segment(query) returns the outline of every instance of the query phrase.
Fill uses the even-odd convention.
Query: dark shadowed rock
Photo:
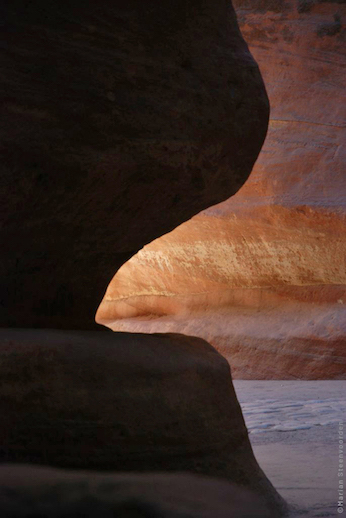
[[[96,310],[108,283],[117,269],[143,245],[175,227],[199,211],[234,194],[248,177],[266,134],[268,114],[268,101],[259,71],[240,34],[230,0],[182,0],[138,1],[100,0],[96,2],[38,0],[34,3],[21,0],[1,0],[1,15],[5,22],[6,45],[1,59],[1,187],[1,326],[17,327],[93,328]]]
[[[228,363],[213,347],[201,339],[177,334],[150,335],[119,333],[102,333],[85,331],[21,330],[3,330],[0,334],[0,413],[2,417],[0,448],[2,462],[33,463],[67,468],[118,471],[186,471],[228,479],[260,494],[277,515],[282,508],[282,501],[259,467],[253,455],[239,405],[234,392]]]
[[[21,465],[6,465],[0,468],[0,513],[2,518],[22,518],[30,516],[43,516],[47,518],[61,518],[81,516],[85,518],[263,518],[269,518],[270,514],[259,497],[245,489],[225,481],[197,475],[160,473],[152,474],[136,474],[120,473],[104,474],[93,472],[69,471]]]

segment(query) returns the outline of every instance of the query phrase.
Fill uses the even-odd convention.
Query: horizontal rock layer
[[[230,362],[233,379],[346,379],[346,306],[340,303],[316,305],[297,301],[278,299],[277,304],[264,305],[262,297],[258,307],[224,305],[216,308],[210,307],[203,310],[195,310],[180,314],[148,318],[125,318],[109,324],[118,330],[136,332],[178,332],[202,337],[207,340]],[[248,297],[253,299],[259,294],[247,293]],[[345,302],[346,289],[343,290]]]

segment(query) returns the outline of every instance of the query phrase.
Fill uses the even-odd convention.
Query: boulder
[[[120,269],[109,286],[98,312],[98,321],[108,324],[114,330],[145,332],[177,331],[201,336],[209,341],[230,360],[233,376],[243,378],[340,378],[346,376],[346,260],[345,113],[345,29],[341,23],[346,17],[345,2],[307,2],[262,0],[258,1],[236,0],[234,3],[242,32],[259,65],[267,87],[271,105],[271,115],[268,135],[250,178],[238,193],[228,200],[202,212],[170,233],[149,244]]]
[[[0,437],[0,459],[2,463],[26,463],[73,469],[108,471],[157,472],[188,472],[226,479],[260,495],[276,517],[284,510],[284,502],[260,469],[253,454],[239,404],[236,398],[227,361],[211,346],[202,339],[174,334],[156,334],[152,335],[82,331],[9,329],[0,331],[0,411],[2,418]]]
[[[95,313],[110,280],[119,267],[148,242],[169,231],[201,210],[234,194],[247,179],[264,140],[268,123],[268,100],[258,68],[241,36],[231,2],[227,0],[165,0],[146,2],[139,1],[101,0],[97,2],[37,0],[34,4],[18,0],[1,0],[0,7],[6,41],[1,63],[1,139],[3,151],[0,174],[1,210],[1,327],[96,329]]]

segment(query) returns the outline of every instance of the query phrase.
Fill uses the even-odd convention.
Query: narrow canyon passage
[[[0,0],[6,40],[1,59],[1,192],[0,407],[0,518],[56,517],[84,515],[88,518],[135,513],[144,518],[279,518],[293,502],[287,478],[280,482],[280,442],[286,447],[283,463],[289,460],[289,447],[305,440],[305,431],[320,429],[333,433],[335,422],[322,421],[289,440],[290,426],[308,426],[303,413],[328,411],[332,400],[306,408],[315,399],[304,394],[288,396],[282,391],[261,406],[258,388],[238,392],[244,415],[232,381],[232,368],[237,377],[287,378],[342,377],[345,373],[345,229],[344,122],[345,3],[325,1],[235,0],[236,13],[229,0],[191,0],[67,2]],[[117,332],[95,323],[95,312],[114,273],[96,318]],[[331,437],[322,436],[312,444],[322,447]],[[343,402],[340,397],[332,410],[341,413]],[[256,431],[266,426],[262,444]],[[273,444],[273,464],[267,462]],[[293,473],[292,463],[282,474]],[[272,106],[271,117],[265,83]]]

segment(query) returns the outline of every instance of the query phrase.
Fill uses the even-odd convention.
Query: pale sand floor
[[[250,439],[258,462],[271,481],[292,508],[291,517],[312,517],[329,518],[343,515],[337,513],[338,488],[339,422],[344,421],[344,435],[346,428],[346,381],[260,381],[236,380],[234,383],[238,397],[243,409],[245,419],[250,429]]]

